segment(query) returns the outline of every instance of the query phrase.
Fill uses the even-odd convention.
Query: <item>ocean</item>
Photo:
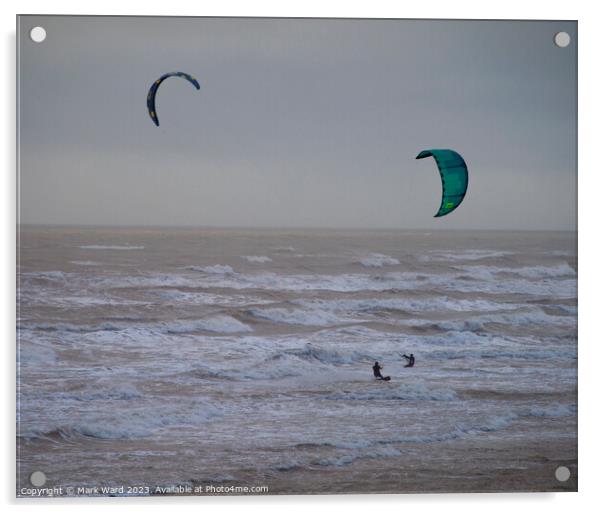
[[[48,486],[64,487],[70,495],[146,495],[169,493],[170,487],[199,486],[213,494],[218,486],[243,493],[295,493],[526,491],[577,490],[577,265],[576,232],[424,231],[54,227],[20,226],[19,233],[17,320],[17,493],[23,495],[33,471],[44,471]],[[374,380],[371,366],[378,360],[390,382]],[[554,471],[561,464],[573,473],[567,482],[556,481]],[[416,356],[416,366],[407,369],[404,353]]]

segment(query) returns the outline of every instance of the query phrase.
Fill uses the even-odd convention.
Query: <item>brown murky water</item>
[[[29,226],[20,230],[18,321],[18,495],[30,494],[29,475],[38,469],[46,474],[48,487],[84,487],[83,494],[121,494],[120,489],[93,491],[98,486],[124,487],[123,494],[154,494],[170,486],[268,486],[270,493],[306,493],[576,490],[577,416],[576,234],[552,232],[417,232],[265,230],[54,228]],[[370,367],[378,359],[391,382],[374,381]],[[573,474],[565,484],[553,479],[557,465],[567,465]],[[403,354],[415,354],[417,366],[406,369]]]

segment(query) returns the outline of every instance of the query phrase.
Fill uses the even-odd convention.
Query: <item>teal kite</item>
[[[443,188],[441,205],[438,211],[434,217],[441,217],[446,215],[455,210],[462,202],[466,194],[468,183],[468,172],[466,164],[461,155],[454,151],[449,149],[430,149],[421,151],[415,159],[421,159],[433,156],[436,162],[440,173]]]
[[[147,95],[147,106],[150,117],[157,127],[159,126],[159,122],[155,106],[155,97],[159,87],[164,80],[170,77],[182,77],[188,81],[198,90],[201,88],[197,80],[189,74],[182,72],[170,72],[163,75],[152,84]]]

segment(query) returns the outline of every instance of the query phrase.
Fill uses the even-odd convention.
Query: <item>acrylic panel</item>
[[[577,22],[571,21],[103,17],[25,15],[17,18],[18,131],[17,352],[17,496],[92,496],[577,491],[577,267],[576,188]]]

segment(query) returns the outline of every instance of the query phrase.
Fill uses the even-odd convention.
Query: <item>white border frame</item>
[[[4,422],[0,423],[4,444],[4,465],[0,466],[3,502],[26,512],[37,507],[60,511],[67,507],[85,508],[96,511],[105,506],[131,511],[163,510],[169,505],[192,509],[211,508],[265,512],[285,508],[289,512],[318,507],[339,511],[363,511],[376,508],[386,510],[419,506],[427,511],[436,511],[444,507],[449,513],[479,511],[486,507],[491,513],[516,508],[543,507],[548,513],[574,508],[588,510],[596,505],[600,459],[599,404],[601,347],[596,319],[601,284],[599,267],[601,230],[596,210],[600,208],[602,186],[599,151],[601,136],[600,70],[602,9],[595,2],[574,0],[570,2],[511,0],[496,3],[470,0],[421,0],[412,4],[382,0],[360,1],[311,0],[282,2],[264,0],[244,1],[172,1],[151,6],[120,0],[89,1],[57,0],[50,2],[21,0],[4,2],[0,6],[4,49],[2,53],[4,78],[1,82],[4,104],[1,143],[5,162],[2,177],[2,241],[0,284],[2,288],[1,324],[4,330]],[[579,493],[395,495],[227,497],[92,499],[15,499],[15,315],[16,165],[15,104],[16,53],[15,14],[77,14],[215,16],[347,17],[400,18],[529,19],[578,20],[579,42],[579,174],[578,178],[579,262]]]

